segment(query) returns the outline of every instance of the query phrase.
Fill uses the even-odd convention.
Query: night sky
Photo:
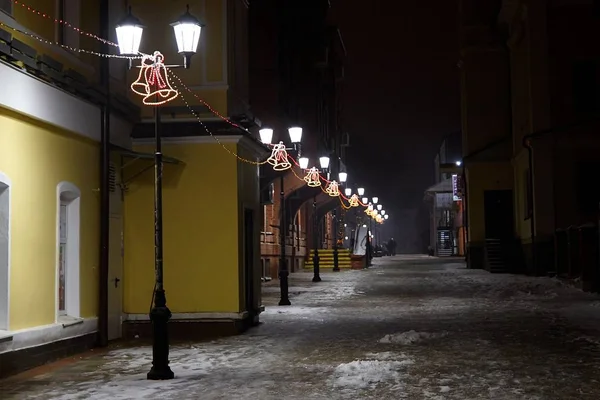
[[[458,29],[457,22],[458,2],[438,0],[400,1],[385,1],[331,0],[332,12],[342,34],[347,52],[344,98],[344,126],[350,137],[351,146],[348,150],[347,159],[350,175],[369,190],[368,196],[377,195],[392,216],[386,228],[386,235],[394,235],[399,243],[399,250],[406,252],[423,251],[421,240],[427,228],[428,211],[423,200],[424,190],[434,183],[434,158],[444,136],[460,129]]]

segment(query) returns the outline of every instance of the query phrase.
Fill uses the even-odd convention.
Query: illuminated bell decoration
[[[353,194],[349,199],[349,206],[352,207],[358,207],[359,205],[359,199],[357,194]]]
[[[267,160],[268,163],[272,165],[275,171],[283,171],[288,169],[291,167],[291,163],[289,162],[286,147],[284,143],[280,141],[278,144],[273,145],[271,156]]]
[[[381,215],[377,215],[376,218],[375,217],[377,223],[381,223],[383,221],[383,217]]]
[[[317,187],[321,186],[320,176],[319,175],[319,170],[315,167],[311,167],[308,171],[304,179],[309,187]]]
[[[178,91],[172,88],[169,82],[167,70],[164,64],[164,56],[159,51],[155,51],[153,55],[145,55],[142,59],[138,78],[130,85],[133,92],[143,97],[143,102],[145,105],[158,106],[166,103],[178,97]]]
[[[330,181],[325,191],[326,191],[327,194],[332,197],[337,197],[340,195],[339,186],[338,181],[337,183],[334,179],[333,181]]]

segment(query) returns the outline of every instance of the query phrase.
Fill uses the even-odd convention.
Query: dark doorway
[[[254,242],[255,238],[254,231],[254,212],[250,209],[244,209],[244,257],[245,297],[245,308],[249,315],[249,321],[254,325],[257,313],[255,302],[255,268],[254,261],[255,255]]]
[[[513,210],[513,197],[512,190],[490,190],[484,192],[485,234],[486,239],[510,239],[514,237],[513,221],[514,217]]]

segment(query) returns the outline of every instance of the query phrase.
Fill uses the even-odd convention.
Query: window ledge
[[[63,315],[65,316],[59,316],[58,321],[58,323],[62,325],[64,329],[65,328],[76,325],[81,324],[83,324],[84,320],[83,318],[74,317]]]
[[[63,57],[76,67],[81,69],[90,73],[94,73],[95,69],[91,66],[83,62],[77,57],[70,52],[56,45],[39,41],[40,45]],[[0,12],[0,22],[14,29],[34,35],[43,39],[42,36],[37,34],[19,23],[11,16],[3,12]],[[8,32],[12,34],[14,32]]]
[[[10,331],[0,330],[0,343],[9,342],[13,340],[13,335]]]

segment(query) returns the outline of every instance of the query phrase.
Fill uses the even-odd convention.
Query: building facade
[[[597,134],[598,98],[598,49],[593,38],[598,34],[598,8],[594,1],[553,1],[524,0],[495,2],[461,2],[461,53],[463,146],[467,188],[468,229],[470,266],[512,271],[521,271],[533,274],[559,273],[557,259],[557,230],[572,228],[571,264],[579,264],[580,271],[597,268],[597,248],[574,245],[577,239],[583,237],[582,226],[597,226],[599,196],[597,185],[586,182],[598,168],[600,141]],[[578,254],[596,252],[585,260]]]
[[[100,50],[99,42],[17,5],[11,1],[0,1],[0,159],[0,375],[12,373],[45,361],[46,356],[54,357],[91,346],[97,339],[99,302],[99,211],[101,121],[106,98],[99,84],[99,57],[69,50],[37,40],[34,36],[77,49]],[[97,32],[99,23],[99,2],[87,2],[85,9],[77,0],[58,10],[48,2],[32,0],[30,7],[67,18],[76,26],[91,32]],[[140,111],[116,91],[111,94],[113,107],[111,115],[112,146],[120,148],[127,148],[132,125]],[[120,237],[120,232],[113,232],[115,237]]]
[[[104,328],[110,340],[136,334],[146,337],[149,325],[147,314],[154,281],[153,200],[153,161],[154,107],[143,106],[129,88],[137,75],[137,67],[129,70],[127,60],[110,58],[110,162],[107,166],[109,213],[101,215],[101,134],[107,94],[101,84],[101,58],[89,52],[102,52],[101,42],[94,37],[103,29],[109,32],[107,39],[116,43],[114,27],[127,12],[124,1],[53,2],[30,0],[24,8],[11,1],[0,1],[0,228],[0,375],[10,374],[100,343]],[[190,69],[176,69],[170,85],[185,96],[160,107],[164,139],[164,171],[165,287],[172,314],[172,335],[228,334],[240,331],[257,322],[260,311],[260,214],[258,159],[264,159],[267,149],[252,135],[256,119],[249,109],[248,44],[248,3],[242,0],[200,1],[187,2],[129,1],[133,13],[145,23],[142,52],[163,51],[167,64],[181,64],[169,22],[177,20],[189,2],[191,12],[204,22],[200,46]],[[101,253],[101,221],[108,220],[109,252],[105,266]],[[54,22],[67,19],[74,28]],[[111,54],[119,51],[110,45]],[[202,329],[189,329],[200,324]]]
[[[282,140],[289,144],[286,129],[294,124],[303,127],[302,154],[312,160],[311,165],[318,165],[318,157],[325,155],[330,156],[332,177],[339,173],[342,154],[341,99],[341,88],[345,50],[340,31],[330,23],[330,3],[326,0],[295,1],[281,2],[270,0],[258,0],[251,4],[251,25],[253,34],[250,41],[251,55],[252,87],[262,87],[252,93],[252,106],[261,112],[261,121],[275,130],[275,140]],[[286,215],[286,259],[289,270],[293,272],[304,267],[309,257],[309,249],[314,248],[313,229],[318,231],[318,246],[332,248],[334,225],[332,202],[317,189],[305,188],[305,182],[297,178],[304,173],[298,169],[293,172],[286,172],[283,178],[283,187]],[[264,279],[276,278],[279,268],[281,246],[279,232],[281,212],[281,176],[273,172],[268,165],[261,169],[261,184],[264,195],[261,253]],[[319,210],[327,204],[329,216],[325,217],[320,213],[315,227],[313,215],[313,200],[316,196]]]

